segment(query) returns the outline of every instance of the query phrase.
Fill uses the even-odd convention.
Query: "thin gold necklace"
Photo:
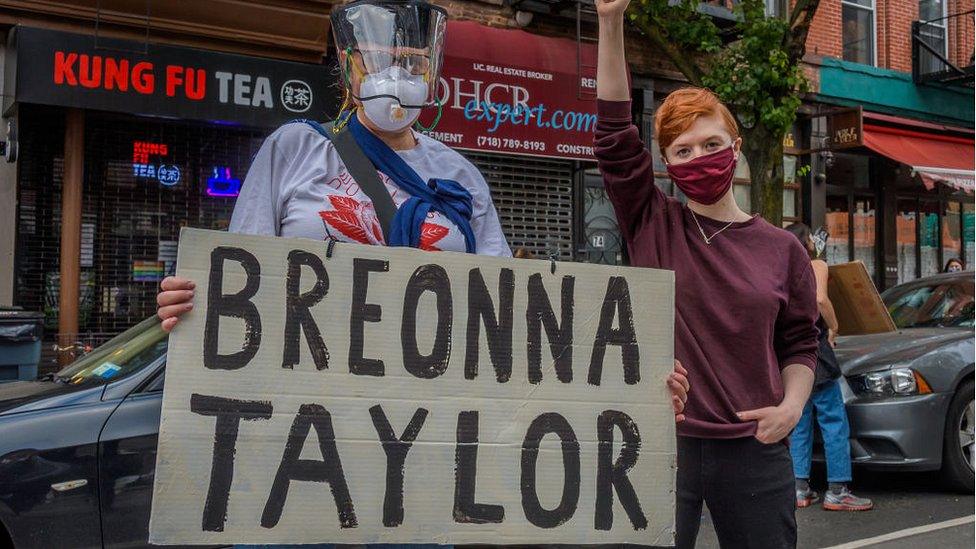
[[[692,214],[701,235],[706,245],[710,245],[712,240],[718,235],[724,231],[732,225],[735,221],[733,220],[727,223],[725,226],[718,230],[710,236],[706,235],[699,221],[697,216],[693,210],[689,208]]]

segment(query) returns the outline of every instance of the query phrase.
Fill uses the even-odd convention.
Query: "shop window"
[[[797,192],[795,188],[784,188],[783,193],[783,210],[782,214],[784,218],[797,218],[797,213],[796,203],[797,201]]]
[[[866,189],[870,187],[869,165],[870,159],[868,156],[839,153],[834,153],[832,163],[827,170],[827,183],[835,185],[852,186],[858,189]]]
[[[976,262],[976,248],[976,240],[976,235],[974,235],[974,222],[976,222],[974,218],[974,202],[963,202],[962,225],[962,229],[964,258],[967,268],[971,270]]]
[[[617,265],[625,264],[624,245],[620,232],[613,206],[609,199],[601,177],[598,171],[594,169],[586,172],[584,178],[583,216],[584,232],[584,239],[581,260],[590,263]]]
[[[859,260],[863,262],[869,275],[874,279],[876,272],[875,258],[876,228],[876,205],[874,200],[869,198],[858,198],[855,202],[855,209],[853,216],[854,260]]]
[[[949,202],[945,204],[943,212],[941,234],[942,257],[940,263],[944,264],[951,259],[960,259],[962,253],[961,222],[962,224],[961,209],[961,204],[957,202]]]
[[[176,247],[181,226],[226,230],[234,204],[234,180],[242,180],[265,132],[240,128],[92,113],[86,115],[84,184],[81,245],[81,302],[79,306],[79,333],[65,336],[96,346],[156,312],[155,296],[161,279],[175,269]],[[24,125],[18,177],[22,239],[18,245],[17,304],[32,310],[45,310],[50,329],[45,339],[55,339],[58,315],[61,167],[59,148],[64,142],[50,136],[64,134],[63,117],[59,112],[34,106],[21,112],[32,123]],[[210,179],[217,186],[208,188]]]
[[[896,233],[898,284],[913,280],[918,277],[918,261],[917,238],[918,226],[916,216],[917,201],[913,199],[899,199],[897,204]]]
[[[875,65],[875,15],[874,0],[842,0],[842,31],[843,59],[852,62],[870,65]]]
[[[828,264],[844,263],[850,261],[850,249],[849,245],[850,233],[848,202],[847,196],[828,196],[826,202],[825,227],[828,233],[827,245],[824,254],[824,258]]]
[[[919,208],[920,238],[919,250],[921,267],[920,275],[924,277],[939,273],[942,268],[939,256],[939,203],[934,201],[922,201]]]
[[[788,4],[786,0],[765,0],[766,9],[765,10],[766,15],[770,17],[785,18],[789,13]]]

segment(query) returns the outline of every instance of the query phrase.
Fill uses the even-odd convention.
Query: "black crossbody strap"
[[[352,178],[371,200],[382,230],[385,242],[389,242],[389,233],[397,208],[385,186],[382,182],[375,167],[359,146],[350,132],[346,129],[342,129],[337,133],[333,131],[334,121],[324,125],[312,120],[302,119],[293,121],[305,123],[314,128],[319,133],[332,142],[339,156]]]

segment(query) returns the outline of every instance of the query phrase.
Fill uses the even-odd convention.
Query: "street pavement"
[[[803,549],[826,548],[840,546],[849,549],[864,547],[891,549],[903,549],[925,547],[931,549],[974,548],[974,524],[970,521],[964,524],[920,533],[904,538],[900,532],[904,530],[938,524],[953,519],[973,516],[976,502],[972,493],[967,495],[947,491],[938,484],[938,477],[933,474],[891,472],[881,473],[855,470],[854,492],[858,495],[873,498],[876,508],[870,512],[852,513],[824,511],[819,505],[797,511],[798,533],[798,548]],[[706,511],[703,521],[697,548],[708,549],[719,547],[710,519]],[[812,481],[821,493],[825,483],[823,472],[815,470]],[[867,539],[899,532],[898,538],[866,544]]]

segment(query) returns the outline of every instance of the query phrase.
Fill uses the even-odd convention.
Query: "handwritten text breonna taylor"
[[[184,229],[179,246],[178,273],[197,282],[195,307],[170,337],[151,525],[153,543],[441,542],[446,543],[671,543],[673,522],[674,426],[665,381],[673,361],[673,274],[667,271],[509,259],[339,243],[329,255],[325,243],[295,239],[277,239]]]

